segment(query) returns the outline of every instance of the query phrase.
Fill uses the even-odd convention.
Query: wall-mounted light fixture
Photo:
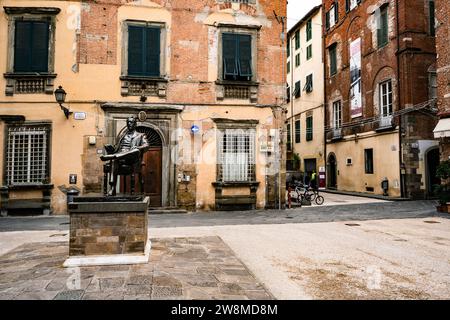
[[[67,119],[69,118],[69,115],[73,113],[67,108],[62,105],[65,102],[66,94],[65,90],[61,87],[63,86],[59,86],[59,88],[55,90],[54,94],[57,102],[60,105],[61,109],[64,113]]]

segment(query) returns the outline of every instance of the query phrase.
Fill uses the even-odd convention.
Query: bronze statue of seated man
[[[105,145],[106,154],[99,157],[103,161],[110,161],[110,164],[105,164],[105,172],[111,173],[110,174],[109,182],[110,188],[108,195],[115,196],[116,192],[117,179],[119,175],[133,175],[138,173],[141,180],[141,168],[142,156],[150,148],[145,134],[136,131],[137,121],[135,117],[129,117],[127,120],[127,128],[124,133],[119,136],[117,140],[116,146],[110,145]],[[134,185],[132,185],[130,190],[134,191]]]

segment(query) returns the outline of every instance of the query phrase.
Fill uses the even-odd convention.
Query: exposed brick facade
[[[436,12],[437,28],[436,33],[437,63],[438,98],[438,106],[441,118],[450,118],[450,2],[445,0],[436,0]],[[441,139],[441,159],[446,160],[450,159],[450,138]]]
[[[429,100],[429,80],[430,72],[435,71],[435,38],[430,32],[429,0],[405,0],[393,1],[367,0],[346,13],[346,1],[323,0],[324,22],[328,12],[335,2],[339,2],[339,18],[336,25],[327,30],[324,24],[326,106],[326,126],[332,126],[332,103],[340,99],[342,103],[342,136],[354,135],[356,140],[358,135],[396,134],[400,143],[399,162],[405,169],[400,175],[400,186],[404,197],[424,197],[424,172],[419,173],[419,153],[419,141],[433,141],[432,131],[436,122],[435,114],[427,107],[416,112],[405,112],[409,108],[416,108]],[[351,117],[350,96],[350,43],[357,38],[361,38],[361,73],[362,117]],[[381,132],[380,84],[389,79],[392,84],[392,107],[394,126],[389,130]],[[388,40],[386,45],[378,46],[378,30],[381,8],[387,8],[387,20]],[[332,44],[337,44],[337,74],[330,77],[330,62],[329,49]],[[338,148],[342,142],[331,141],[333,131],[327,133],[328,143]],[[379,152],[374,157],[383,157],[385,152]],[[391,152],[392,146],[385,146],[387,152]]]

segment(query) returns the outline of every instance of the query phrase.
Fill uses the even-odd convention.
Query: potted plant
[[[435,185],[435,193],[438,198],[439,205],[437,208],[439,212],[443,212],[450,213],[450,182],[449,184],[450,176],[450,159],[441,163],[438,167],[435,175],[443,181],[440,185]]]
[[[298,153],[294,153],[292,157],[293,161],[293,166],[294,170],[299,170],[300,168],[300,157]]]

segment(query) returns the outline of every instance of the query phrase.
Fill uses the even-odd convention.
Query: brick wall
[[[450,16],[450,3],[446,0],[436,0],[436,19],[438,22],[436,33],[437,38],[436,45],[438,55],[437,62],[438,92],[438,107],[442,118],[450,117]],[[450,139],[441,139],[441,159],[446,160],[450,159]]]

